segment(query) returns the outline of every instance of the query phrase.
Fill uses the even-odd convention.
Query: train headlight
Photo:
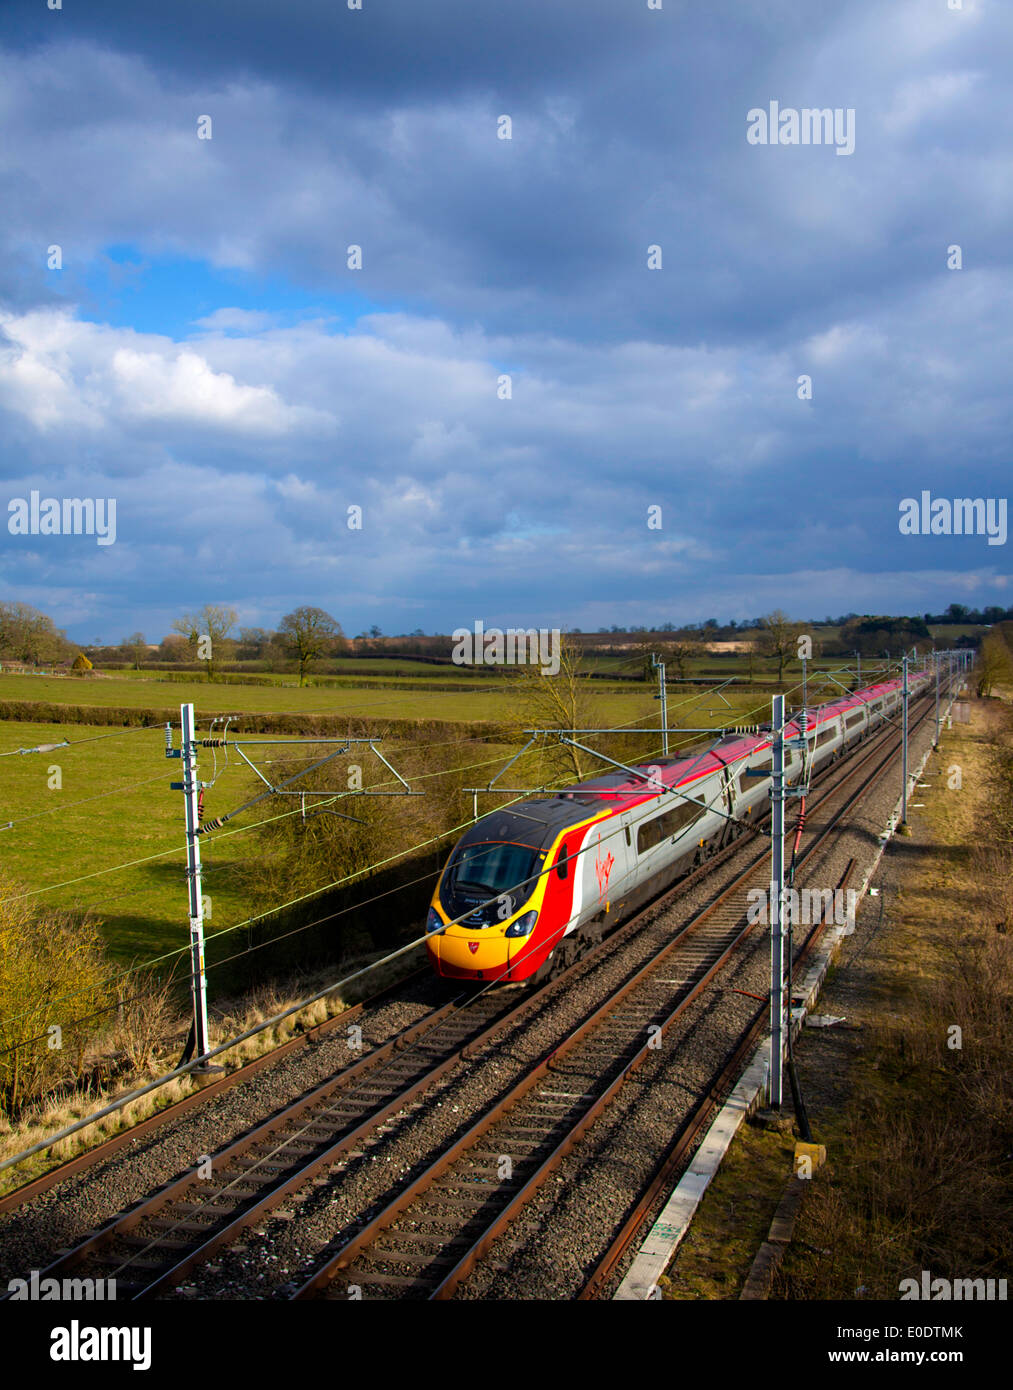
[[[530,934],[536,923],[538,915],[537,911],[530,911],[525,913],[507,927],[505,934],[508,937],[524,937]]]
[[[443,927],[444,925],[442,918],[434,907],[430,907],[427,918],[426,925],[426,932],[430,933]]]

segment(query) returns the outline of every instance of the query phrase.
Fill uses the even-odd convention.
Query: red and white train
[[[641,777],[616,772],[494,811],[478,820],[458,841],[440,877],[427,918],[427,948],[438,974],[462,980],[513,982],[546,977],[697,864],[721,848],[764,813],[769,803],[772,734],[754,735],[730,734],[704,755],[680,755],[637,766]],[[816,771],[866,736],[882,720],[901,710],[902,682],[894,680],[861,690],[808,711],[808,766]],[[784,760],[790,780],[802,771],[800,746]],[[929,677],[924,671],[909,678],[910,697],[924,693]],[[784,737],[801,740],[801,727],[790,722]],[[766,776],[746,776],[750,771],[766,771]]]

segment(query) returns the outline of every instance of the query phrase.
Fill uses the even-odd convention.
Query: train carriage
[[[770,731],[725,736],[705,755],[678,755],[636,767],[637,775],[613,773],[482,816],[458,841],[441,875],[427,918],[427,948],[437,973],[454,979],[509,982],[538,979],[575,958],[579,952],[761,817],[769,806],[772,744]],[[805,733],[807,769],[816,772],[851,748],[895,711],[902,697],[899,680],[864,689],[809,711]],[[789,783],[803,774],[801,747],[786,748],[786,772]],[[800,746],[803,730],[795,720],[785,727],[785,738]],[[909,682],[912,695],[919,693],[928,678],[923,672]]]

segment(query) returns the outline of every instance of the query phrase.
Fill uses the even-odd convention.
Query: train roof
[[[540,849],[550,843],[562,830],[593,813],[579,808],[584,814],[575,814],[575,801],[557,797],[527,800],[520,804],[523,808],[507,807],[490,812],[465,831],[458,843],[464,845],[490,841],[506,841]],[[598,805],[600,798],[592,795],[587,801]]]
[[[711,749],[701,753],[675,755],[629,765],[643,772],[643,777],[632,777],[625,771],[610,772],[566,787],[551,795],[537,795],[517,805],[496,810],[482,817],[462,835],[459,844],[464,845],[492,840],[513,842],[538,849],[548,846],[562,831],[603,811],[617,809],[614,803],[623,802],[631,807],[656,795],[646,779],[650,778],[671,787],[694,782],[769,747],[772,739],[769,726],[754,734],[736,733],[721,738]],[[901,681],[894,680],[843,695],[839,699],[810,709],[807,726],[810,731],[832,718],[871,703],[900,687]],[[795,719],[784,730],[792,738],[801,732]]]

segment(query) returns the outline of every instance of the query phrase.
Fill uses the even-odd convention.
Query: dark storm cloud
[[[179,608],[217,596],[265,625],[299,601],[338,605],[353,627],[378,617],[385,627],[465,621],[622,622],[701,617],[701,608],[742,618],[778,604],[799,611],[940,603],[1002,587],[1002,553],[973,542],[898,536],[897,501],[917,492],[1002,494],[1008,470],[1013,291],[1005,61],[1013,28],[1008,12],[922,3],[645,5],[636,0],[366,4],[71,4],[55,13],[34,1],[6,7],[0,109],[6,133],[0,263],[0,390],[4,479],[15,496],[37,485],[120,499],[121,536],[110,555],[4,544],[0,560],[8,590],[23,585],[71,624],[164,629]],[[221,277],[219,301],[194,311],[190,331],[137,332],[102,322],[87,275],[121,273],[108,248],[120,244],[138,267],[158,255],[176,259],[183,297],[190,263]],[[855,109],[855,152],[747,144],[746,113],[770,102]],[[321,317],[293,326],[270,295],[240,312],[226,276],[282,278],[322,298]],[[351,287],[383,311],[351,323],[328,312]],[[349,502],[367,509],[361,536],[344,526]],[[65,250],[59,276],[41,269],[51,242]],[[513,401],[495,397],[500,371],[514,374]],[[646,532],[650,504],[664,507],[665,531]],[[363,272],[345,266],[348,243],[363,245]],[[214,140],[197,142],[195,120],[213,115]],[[962,245],[965,270],[946,269],[949,244]],[[513,117],[513,140],[495,138],[502,113]],[[812,402],[796,395],[801,373],[813,377]],[[646,268],[650,244],[662,247],[663,270]]]
[[[974,16],[910,5],[807,6],[801,27],[796,6],[675,6],[657,13],[639,5],[370,5],[361,14],[336,6],[174,6],[168,47],[161,13],[143,6],[101,5],[20,22],[25,51],[35,55],[30,116],[21,100],[10,112],[15,142],[66,169],[46,192],[23,174],[10,203],[22,212],[9,234],[15,249],[65,214],[85,242],[136,235],[229,265],[278,270],[321,291],[339,292],[348,285],[343,246],[362,243],[364,292],[495,329],[535,328],[587,337],[783,341],[936,274],[950,239],[973,232],[976,265],[1005,264],[1011,193],[1002,173],[1013,122],[1000,69],[987,54]],[[856,109],[857,149],[844,159],[829,149],[756,148],[745,143],[746,111],[772,100]],[[133,62],[103,62],[91,48],[43,50],[45,33],[144,56],[150,77]],[[190,137],[197,110],[214,113],[216,142],[201,147]],[[1013,24],[990,15],[987,49],[1005,51]],[[351,59],[336,36],[356,29],[375,62]],[[495,119],[504,112],[514,119],[513,141],[496,140]],[[662,246],[664,271],[647,271],[647,247]],[[452,72],[443,60],[461,44]]]
[[[171,7],[136,3],[131,0],[91,0],[54,15],[32,0],[8,0],[5,24],[7,39],[26,48],[59,37],[83,38],[146,56],[157,66],[194,79],[217,81],[251,74],[347,94],[357,100],[386,105],[393,90],[406,99],[446,99],[477,90],[531,91],[551,82],[566,86],[616,59],[634,60],[658,43],[658,24],[677,24],[681,0],[666,0],[668,11],[659,16],[621,0],[433,0],[363,0],[362,11],[350,11],[345,0],[188,0],[172,0]]]

